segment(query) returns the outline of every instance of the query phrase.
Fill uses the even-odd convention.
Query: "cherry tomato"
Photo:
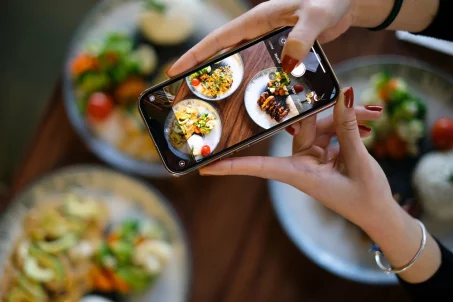
[[[388,154],[389,157],[393,159],[402,159],[407,156],[408,152],[406,144],[398,135],[394,134],[389,137],[386,142],[386,147]]]
[[[432,129],[431,136],[432,136],[433,144],[439,149],[444,150],[453,149],[453,119],[439,118],[435,123]]]
[[[193,78],[191,82],[193,86],[198,86],[200,84],[200,80],[196,79],[198,78]]]
[[[299,93],[304,91],[304,89],[303,85],[299,84],[295,84],[297,85],[293,85],[295,86],[293,87],[296,93]]]
[[[206,145],[202,147],[201,152],[202,156],[206,157],[207,156],[211,153],[211,151],[210,146]]]
[[[279,91],[279,95],[282,96],[286,95],[285,94],[285,90],[284,89],[280,89]]]
[[[88,102],[87,113],[89,118],[93,119],[95,121],[100,121],[104,120],[112,113],[114,105],[113,99],[109,96],[104,93],[98,92],[92,94]]]

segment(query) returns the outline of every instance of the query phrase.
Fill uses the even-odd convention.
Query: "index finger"
[[[282,3],[278,5],[274,2],[264,2],[256,7],[230,22],[220,28],[213,31],[200,42],[183,55],[167,72],[170,78],[186,71],[201,63],[225,49],[236,45],[245,40],[251,40],[275,29],[287,25],[295,25],[281,16],[284,11],[289,8]]]

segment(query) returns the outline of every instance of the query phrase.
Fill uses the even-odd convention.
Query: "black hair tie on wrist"
[[[387,28],[394,22],[398,15],[401,9],[404,0],[395,0],[394,6],[393,6],[392,10],[389,15],[384,21],[384,22],[376,27],[372,28],[369,28],[369,30],[374,31],[379,31],[384,30]]]

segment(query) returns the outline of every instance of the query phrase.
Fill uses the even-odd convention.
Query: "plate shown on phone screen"
[[[275,77],[276,73],[283,72],[281,68],[272,67],[259,72],[251,79],[246,88],[244,98],[245,106],[249,116],[256,124],[265,129],[268,129],[286,120],[298,115],[299,113],[290,95],[274,96],[275,100],[284,110],[288,110],[288,114],[279,122],[264,110],[262,110],[258,101],[263,92],[268,91],[268,82],[276,78]]]

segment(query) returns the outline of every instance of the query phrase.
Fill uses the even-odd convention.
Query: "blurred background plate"
[[[168,301],[181,302],[187,300],[189,292],[191,268],[190,252],[182,225],[173,209],[162,195],[152,187],[123,174],[103,168],[92,166],[74,166],[57,171],[37,181],[17,196],[12,202],[10,207],[2,215],[0,221],[0,274],[3,274],[5,266],[9,261],[9,256],[14,242],[22,230],[23,218],[35,204],[45,202],[56,198],[65,192],[76,187],[86,194],[101,197],[106,201],[109,208],[112,222],[128,217],[139,216],[149,216],[160,222],[169,235],[171,245],[174,253],[167,267],[152,288],[142,296],[135,296],[129,301]]]
[[[369,252],[370,242],[358,228],[323,206],[312,198],[292,187],[282,183],[270,181],[270,192],[277,215],[286,232],[302,252],[313,261],[325,269],[339,276],[358,282],[374,284],[395,284],[398,280],[392,275],[387,275],[377,268],[372,256]],[[453,116],[453,79],[449,76],[432,68],[423,62],[396,56],[380,56],[358,58],[339,64],[334,68],[342,87],[351,86],[355,89],[356,101],[360,101],[360,95],[367,86],[372,75],[385,70],[389,71],[392,75],[403,78],[408,84],[410,91],[424,100],[428,109],[427,121],[429,129],[437,118],[444,116]],[[439,222],[423,214],[422,219],[430,232],[449,248],[453,250],[453,224],[449,222]],[[273,138],[270,152],[271,156],[286,156],[291,155],[292,137],[285,133],[280,133]],[[321,117],[331,114],[332,108],[320,114]],[[329,184],[318,184],[322,187]]]
[[[71,62],[80,52],[86,49],[88,43],[104,39],[109,33],[120,32],[130,36],[134,41],[135,47],[139,44],[147,44],[155,49],[158,59],[156,68],[150,75],[146,77],[147,87],[157,84],[166,79],[164,71],[176,59],[210,32],[226,23],[245,10],[244,6],[239,1],[231,1],[226,4],[213,5],[213,1],[192,0],[182,1],[186,5],[180,7],[186,17],[190,16],[192,32],[189,36],[175,43],[178,38],[173,38],[172,44],[165,44],[170,41],[162,41],[162,36],[151,42],[143,31],[139,30],[138,23],[145,9],[144,1],[138,0],[104,0],[94,7],[81,24],[74,37],[70,46],[64,71],[64,92],[66,109],[73,126],[88,146],[96,155],[109,164],[126,172],[151,177],[165,177],[169,175],[163,167],[157,156],[152,160],[141,160],[128,155],[95,134],[83,115],[78,108],[75,87],[71,74]],[[162,20],[160,19],[155,22],[151,19],[148,25],[155,29],[154,36],[159,35],[157,27],[162,26]],[[167,0],[162,3],[173,3],[181,0]],[[121,131],[121,126],[109,132]],[[173,28],[171,33],[177,32],[178,28]],[[187,28],[179,28],[180,31],[187,30]],[[145,130],[141,129],[143,135]]]

